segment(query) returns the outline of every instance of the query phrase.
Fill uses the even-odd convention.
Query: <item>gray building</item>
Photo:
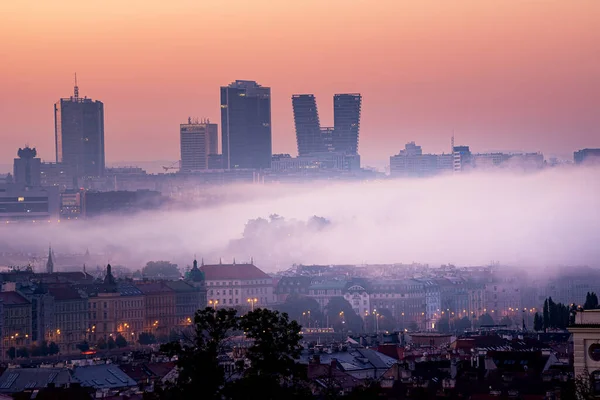
[[[23,185],[11,184],[0,184],[0,221],[22,220],[39,221],[52,219],[59,215],[59,205],[60,199],[58,187],[27,187]]]
[[[298,94],[292,96],[292,102],[296,134],[298,151],[298,156],[305,156],[313,153],[317,153],[326,151],[325,144],[322,135],[315,96],[311,94]]]
[[[36,149],[28,146],[24,148],[19,148],[18,153],[18,158],[14,159],[13,169],[14,175],[14,183],[30,187],[39,186],[41,185],[41,162],[40,158],[36,158],[37,153]]]
[[[356,93],[354,94],[338,94],[334,95],[334,130],[332,140],[332,145],[336,152],[345,152],[349,154],[358,154],[358,147],[360,123],[362,96]]]
[[[592,163],[596,164],[600,163],[600,148],[593,149],[587,148],[574,152],[574,160],[575,164]]]
[[[94,177],[103,175],[105,164],[104,119],[104,107],[102,102],[86,98],[80,98],[77,84],[75,83],[74,96],[60,99],[54,106],[56,159],[57,163],[65,163],[76,177]]]
[[[218,125],[212,123],[208,120],[192,120],[190,117],[187,124],[181,124],[180,129],[181,172],[188,172],[209,169],[209,156],[218,153]]]
[[[253,81],[236,80],[228,86],[221,87],[220,92],[221,99],[222,141],[223,167],[227,169],[265,169],[270,168],[272,149],[271,124],[271,101],[270,88],[264,87]]]

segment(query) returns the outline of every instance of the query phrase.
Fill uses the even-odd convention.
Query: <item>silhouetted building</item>
[[[222,151],[224,168],[229,169],[247,168],[254,169],[265,169],[270,167],[272,151],[271,122],[271,109],[270,88],[261,86],[254,81],[237,80],[228,86],[221,87]]]
[[[41,160],[36,157],[37,153],[35,148],[31,148],[27,146],[24,148],[19,148],[18,153],[18,158],[14,158],[14,166],[13,170],[14,174],[14,183],[27,186],[41,186]]]
[[[321,131],[318,112],[316,103],[315,96],[311,94],[292,95],[292,102],[298,150],[298,156],[304,156],[312,153],[323,152],[326,150]]]
[[[600,163],[600,148],[593,149],[587,148],[574,152],[574,160],[575,164],[590,163]]]
[[[108,213],[125,215],[145,210],[150,210],[159,208],[165,203],[165,199],[160,192],[145,190],[140,190],[136,191],[122,191],[100,192],[90,192],[92,191],[83,192],[83,201],[82,199],[83,214],[87,217],[99,216]]]
[[[76,177],[93,177],[103,175],[105,164],[104,121],[104,110],[102,102],[79,97],[78,87],[76,82],[73,97],[60,99],[54,106],[55,128],[56,161],[67,165]]]
[[[472,155],[470,151],[469,146],[454,146],[453,149],[454,167],[454,171],[457,172],[468,169],[472,166]]]
[[[332,143],[336,152],[345,152],[351,154],[357,154],[358,150],[359,132],[360,125],[361,107],[362,98],[360,94],[336,94],[334,97],[334,129]]]
[[[213,124],[206,120],[200,121],[189,118],[187,124],[180,124],[180,140],[181,162],[181,171],[186,172],[209,169],[209,162],[208,157],[212,154],[217,154],[218,150],[218,128],[217,124]]]
[[[405,145],[405,149],[401,150],[398,155],[390,157],[390,175],[394,177],[422,177],[431,176],[446,171],[451,172],[453,169],[453,154],[443,154],[439,155],[433,154],[423,154],[421,146],[417,146],[414,141]]]
[[[223,159],[222,154],[209,154],[208,159],[208,169],[212,170],[223,169]]]
[[[54,187],[29,187],[22,185],[10,184],[0,185],[0,221],[17,220],[29,220],[33,221],[40,220],[46,220],[58,216],[59,208],[59,195],[58,188]]]
[[[54,271],[54,264],[52,256],[52,251],[50,247],[49,249],[48,258],[46,264],[46,271],[48,274],[52,274]]]

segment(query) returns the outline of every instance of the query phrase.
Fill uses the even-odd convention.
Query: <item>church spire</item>
[[[51,247],[52,246],[49,246],[48,261],[47,259],[46,267],[47,273],[53,273],[54,271],[54,267],[53,256],[52,258],[53,253]]]

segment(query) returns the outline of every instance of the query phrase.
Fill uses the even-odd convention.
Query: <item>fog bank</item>
[[[535,269],[564,265],[583,265],[598,266],[600,258],[600,169],[587,168],[548,169],[536,174],[493,173],[460,175],[431,178],[352,183],[219,187],[211,190],[225,194],[224,204],[204,209],[150,212],[127,217],[108,217],[84,221],[43,224],[13,224],[0,229],[0,249],[23,250],[40,252],[51,242],[58,253],[78,252],[107,253],[107,260],[136,269],[148,260],[165,259],[184,265],[191,262],[194,254],[208,262],[217,262],[221,256],[224,262],[254,260],[258,266],[268,271],[289,267],[293,263],[313,264],[398,263],[418,262],[431,264],[486,265],[492,261]],[[313,216],[325,217],[330,223],[314,223]],[[246,228],[247,222],[257,218],[266,218]],[[273,213],[284,218],[267,221]]]

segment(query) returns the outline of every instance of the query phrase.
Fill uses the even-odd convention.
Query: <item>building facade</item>
[[[74,93],[73,97],[61,99],[54,105],[56,162],[65,164],[76,177],[94,177],[103,175],[105,164],[104,121],[104,106],[102,102],[86,98],[80,98],[77,84]]]
[[[189,172],[201,170],[205,170],[209,168],[209,155],[218,154],[218,125],[212,123],[208,120],[192,120],[190,117],[187,124],[180,124],[180,134],[181,172]]]
[[[264,87],[253,81],[237,80],[227,86],[221,87],[221,116],[223,168],[228,169],[265,169],[270,168],[272,149],[271,124],[271,97],[270,88]]]
[[[18,153],[18,158],[15,158],[13,163],[14,183],[22,185],[29,187],[41,186],[41,162],[40,158],[36,158],[37,153],[36,149],[28,146],[24,148],[19,148]]]
[[[358,154],[358,148],[360,124],[362,97],[358,92],[353,94],[338,94],[334,95],[334,129],[332,139],[332,145],[336,152],[345,152],[349,154]]]
[[[204,273],[207,291],[208,306],[219,307],[230,307],[244,309],[256,307],[268,308],[277,302],[277,298],[274,293],[273,278],[262,271],[251,263],[245,264],[228,264],[202,265],[199,270]]]
[[[292,96],[292,103],[298,151],[298,156],[305,156],[313,153],[317,153],[326,151],[325,145],[322,137],[317,106],[314,94],[298,94]]]

